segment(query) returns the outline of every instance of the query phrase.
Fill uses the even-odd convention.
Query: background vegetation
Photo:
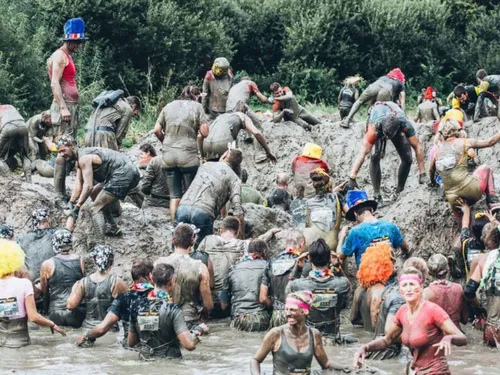
[[[68,18],[80,16],[86,21],[89,41],[75,59],[78,70],[78,81],[84,105],[103,88],[120,88],[132,94],[140,96],[147,105],[148,121],[154,119],[157,109],[177,95],[181,85],[200,82],[216,56],[227,56],[236,72],[246,71],[266,91],[272,80],[286,82],[302,100],[315,103],[334,104],[343,77],[359,73],[369,82],[396,66],[401,67],[406,76],[409,90],[415,92],[428,85],[436,86],[443,98],[459,82],[473,83],[476,69],[484,68],[494,74],[500,63],[500,0],[186,0],[84,0],[77,2],[66,0],[0,0],[0,103],[14,103],[27,117],[50,106],[51,94],[45,61],[61,43],[63,24]],[[90,108],[86,105],[81,120],[85,122]]]

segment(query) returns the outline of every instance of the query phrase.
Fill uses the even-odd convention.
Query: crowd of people
[[[414,357],[406,370],[416,374],[450,374],[446,358],[452,347],[468,344],[461,326],[473,321],[476,328],[484,330],[484,341],[487,346],[500,347],[500,253],[500,223],[495,216],[500,210],[491,168],[476,165],[472,150],[491,147],[500,141],[500,133],[486,140],[468,138],[463,122],[499,113],[500,75],[487,75],[483,68],[477,72],[478,86],[457,86],[449,98],[450,106],[445,109],[432,86],[422,91],[416,119],[432,126],[435,136],[426,173],[425,155],[414,126],[405,112],[405,75],[397,67],[359,92],[360,76],[348,77],[338,99],[342,126],[348,128],[362,104],[371,104],[360,151],[345,182],[335,186],[320,145],[309,142],[291,164],[292,175],[277,173],[275,189],[266,197],[247,183],[248,171],[242,168],[244,154],[238,146],[238,135],[244,130],[256,147],[256,162],[277,161],[262,131],[263,118],[249,107],[253,94],[263,105],[272,105],[272,122],[293,121],[307,131],[321,122],[299,104],[290,87],[273,82],[268,99],[248,76],[236,83],[227,58],[217,58],[204,78],[202,88],[186,85],[178,99],[167,104],[160,112],[153,131],[162,145],[160,154],[149,144],[143,144],[137,165],[120,149],[132,118],[141,112],[141,100],[120,90],[105,91],[93,100],[94,110],[85,126],[84,148],[75,141],[79,126],[79,97],[73,56],[85,40],[85,23],[78,17],[65,23],[63,45],[46,61],[54,99],[51,108],[25,121],[13,105],[0,105],[0,173],[5,176],[21,162],[27,183],[35,171],[45,178],[53,178],[56,207],[68,217],[65,227],[56,226],[47,207],[33,209],[30,231],[17,237],[9,224],[0,225],[0,347],[16,348],[30,344],[28,320],[64,335],[66,327],[85,328],[85,334],[77,339],[77,346],[89,347],[108,332],[123,327],[123,347],[138,348],[141,358],[182,357],[181,349],[194,350],[213,319],[229,318],[232,330],[267,332],[249,367],[252,374],[261,374],[261,362],[272,352],[274,374],[310,374],[313,355],[322,368],[350,372],[351,366],[334,362],[325,353],[324,344],[353,345],[357,338],[342,333],[340,319],[343,310],[350,308],[350,323],[374,334],[374,340],[359,347],[353,362],[355,370],[363,367],[367,358],[382,360],[397,357],[406,346]],[[411,255],[412,249],[395,223],[376,218],[375,210],[397,199],[405,187],[413,160],[412,148],[417,158],[419,184],[441,185],[461,230],[451,255],[434,254],[427,261]],[[164,257],[131,259],[131,288],[113,272],[114,248],[104,242],[105,236],[123,236],[116,219],[127,196],[139,207],[157,207],[169,213],[174,229],[171,250],[166,243]],[[245,237],[244,204],[261,205],[291,214],[294,229],[274,228],[256,238]],[[73,233],[88,197],[93,224],[103,241],[89,249],[96,271],[88,274],[83,257],[73,251]],[[396,190],[389,198],[382,198],[380,161],[390,139],[401,159]],[[357,176],[370,152],[370,170],[374,199],[358,186]],[[268,244],[281,232],[281,251],[273,257]],[[66,196],[66,176],[77,172],[71,196]],[[474,212],[473,205],[485,196],[489,210]],[[355,277],[347,277],[348,257],[354,257]],[[464,287],[451,279],[465,278]],[[213,231],[218,219],[220,230]]]

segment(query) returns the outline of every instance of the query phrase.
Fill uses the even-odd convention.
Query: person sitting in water
[[[348,368],[329,360],[322,343],[320,331],[306,325],[307,318],[310,312],[313,301],[313,295],[309,290],[289,294],[286,299],[286,313],[288,324],[283,325],[272,329],[266,334],[260,347],[251,362],[250,367],[250,371],[252,375],[261,375],[261,364],[270,352],[272,352],[273,358],[273,374],[310,374],[313,355],[323,369],[340,370],[345,372],[349,372]]]

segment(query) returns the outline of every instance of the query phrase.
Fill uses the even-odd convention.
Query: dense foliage
[[[429,84],[447,92],[458,82],[473,82],[475,70],[484,68],[493,73],[500,64],[500,10],[495,0],[248,0],[88,0],[77,2],[66,0],[0,0],[0,103],[14,103],[27,114],[50,106],[51,94],[45,61],[61,43],[63,25],[66,19],[79,16],[86,20],[88,41],[76,59],[79,84],[85,100],[104,87],[120,88],[149,99],[148,103],[165,102],[178,93],[178,87],[188,83],[200,83],[215,57],[226,55],[235,71],[246,71],[267,91],[268,84],[276,79],[285,82],[304,100],[329,103],[335,103],[340,81],[346,76],[358,73],[370,81],[399,65],[406,74],[409,88],[417,90]]]

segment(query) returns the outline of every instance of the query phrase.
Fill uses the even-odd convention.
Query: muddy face
[[[399,283],[400,293],[403,297],[407,303],[417,302],[421,299],[423,288],[422,284],[417,281],[413,280],[406,280]]]

